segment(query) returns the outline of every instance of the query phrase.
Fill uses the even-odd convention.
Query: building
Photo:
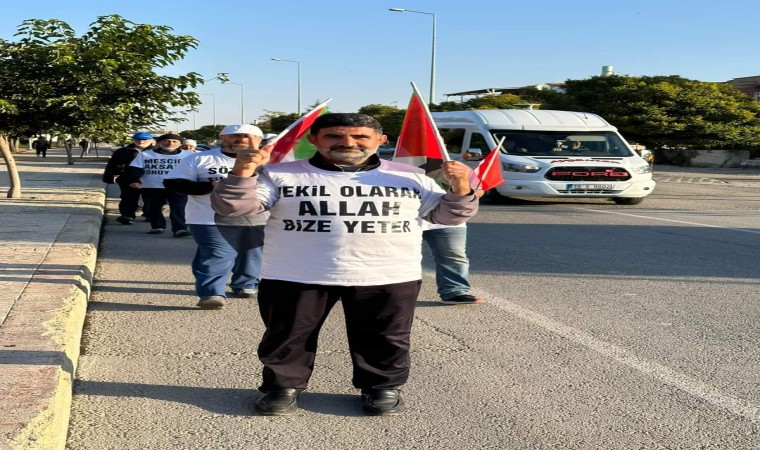
[[[464,101],[466,97],[477,97],[489,95],[498,95],[511,94],[520,96],[525,89],[530,88],[535,88],[540,90],[545,89],[550,89],[562,92],[565,83],[554,82],[556,83],[547,83],[518,87],[488,88],[445,94],[448,102],[450,97],[459,97],[460,102]]]
[[[731,79],[727,83],[742,92],[760,102],[760,75],[757,76],[743,77]]]

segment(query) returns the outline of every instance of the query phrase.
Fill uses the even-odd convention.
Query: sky
[[[194,71],[209,79],[224,71],[233,85],[211,80],[198,88],[203,103],[195,114],[188,114],[185,122],[166,124],[170,130],[192,129],[215,123],[226,124],[255,121],[266,112],[293,113],[298,107],[298,70],[300,66],[302,112],[317,102],[332,98],[329,108],[334,112],[353,112],[369,103],[407,107],[414,81],[425,99],[429,98],[434,16],[436,27],[435,102],[446,101],[446,94],[483,88],[514,87],[586,78],[600,74],[603,66],[612,66],[615,73],[635,76],[676,75],[702,81],[725,81],[738,77],[760,75],[760,40],[756,18],[757,0],[543,0],[155,0],[0,0],[0,39],[14,40],[15,30],[24,19],[63,19],[81,35],[98,16],[117,14],[133,22],[172,26],[175,34],[192,35],[201,43],[165,73],[175,75]],[[388,8],[399,8],[433,14],[391,12]],[[298,63],[275,61],[271,58],[289,59]]]

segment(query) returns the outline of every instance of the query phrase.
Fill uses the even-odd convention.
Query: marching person
[[[450,188],[447,193],[417,168],[377,158],[376,151],[387,139],[378,120],[363,114],[327,113],[315,119],[307,139],[319,150],[311,159],[267,165],[273,145],[238,153],[230,176],[219,181],[211,195],[212,207],[222,215],[240,216],[269,211],[258,299],[259,310],[266,329],[257,351],[263,366],[262,396],[254,405],[262,415],[286,415],[296,412],[298,395],[306,388],[314,366],[319,331],[333,306],[340,300],[344,311],[355,387],[360,389],[364,411],[372,415],[390,415],[402,412],[405,406],[399,388],[407,381],[410,369],[410,337],[415,305],[421,283],[421,238],[420,219],[451,225],[462,223],[477,212],[478,200],[469,184],[470,169],[459,161],[446,162],[442,167]]]
[[[182,150],[186,150],[194,152],[198,152],[197,148],[196,150],[197,144],[196,140],[190,139],[184,139],[180,147]]]
[[[139,153],[126,169],[125,177],[130,187],[141,190],[146,209],[146,213],[151,223],[151,229],[147,234],[160,234],[164,232],[166,227],[166,219],[163,214],[163,206],[168,203],[170,211],[169,216],[174,237],[183,237],[191,235],[186,226],[184,209],[187,202],[187,195],[165,190],[163,185],[163,181],[172,169],[183,159],[193,154],[192,152],[180,149],[181,137],[176,134],[165,134],[156,138],[157,146],[156,150],[147,150]]]
[[[235,162],[237,151],[248,151],[249,147],[257,148],[262,139],[262,131],[254,125],[227,125],[220,131],[221,147],[194,154],[182,160],[178,166],[172,170],[164,181],[166,189],[189,196],[185,211],[185,220],[198,247],[191,265],[196,282],[196,292],[199,298],[197,306],[203,309],[218,309],[223,307],[227,296],[226,291],[227,278],[231,278],[230,285],[233,296],[244,298],[255,296],[258,289],[265,224],[269,213],[238,217],[216,217],[210,203],[210,194],[216,181],[227,177]]]
[[[132,143],[126,146],[115,150],[108,161],[102,176],[102,181],[108,184],[117,183],[120,189],[120,201],[118,205],[120,216],[115,220],[124,225],[132,225],[135,218],[140,196],[140,189],[135,188],[130,186],[126,177],[123,177],[126,169],[129,165],[140,152],[150,149],[154,143],[153,135],[147,132],[137,132],[132,137]]]
[[[33,147],[36,152],[36,156],[41,156],[45,158],[48,150],[51,146],[49,141],[43,136],[39,136],[33,143]]]

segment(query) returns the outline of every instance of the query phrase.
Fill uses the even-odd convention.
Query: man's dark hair
[[[368,127],[373,129],[379,134],[383,133],[382,124],[373,117],[368,115],[356,113],[328,113],[318,117],[310,128],[310,132],[315,135],[323,128],[342,126],[347,127]]]

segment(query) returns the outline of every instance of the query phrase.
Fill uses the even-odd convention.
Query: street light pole
[[[431,66],[430,85],[429,104],[433,104],[435,100],[435,78],[436,56],[436,33],[437,25],[436,14],[429,12],[410,10],[402,8],[389,8],[389,11],[396,12],[407,12],[431,15],[433,20],[432,35],[432,47]]]
[[[212,97],[212,104],[213,122],[213,126],[215,130],[216,124],[216,114],[215,99],[215,95],[213,94],[198,94],[201,95],[207,95]]]
[[[240,86],[241,106],[241,119],[240,123],[241,125],[245,123],[244,118],[244,90],[243,85],[242,83],[238,83],[226,81],[225,84],[231,84],[238,85]]]
[[[297,78],[298,86],[297,84],[298,89],[297,91],[298,95],[297,112],[300,116],[301,112],[301,98],[302,100],[301,91],[301,78],[300,63],[299,61],[277,58],[270,58],[274,61],[288,62],[297,63]]]

